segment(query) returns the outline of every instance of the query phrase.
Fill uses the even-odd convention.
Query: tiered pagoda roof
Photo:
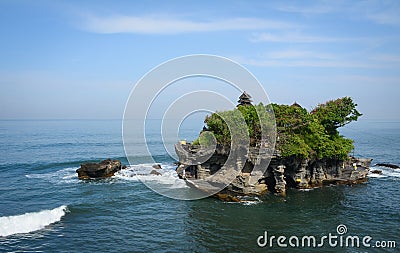
[[[245,90],[239,98],[238,103],[239,103],[238,106],[241,105],[252,105],[252,102],[251,97]]]

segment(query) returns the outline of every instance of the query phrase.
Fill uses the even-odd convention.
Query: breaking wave
[[[0,217],[0,236],[4,236],[3,237],[15,234],[28,233],[42,229],[51,224],[60,221],[62,217],[66,214],[67,210],[67,206],[63,205],[62,206],[49,210],[44,210],[37,212],[26,213],[21,215],[17,215],[11,216]]]
[[[379,166],[375,166],[370,168],[370,172],[369,174],[368,177],[373,178],[400,178],[400,169],[395,169],[384,167]],[[370,173],[374,170],[378,170],[382,171],[382,174],[378,174]]]
[[[185,181],[180,179],[175,171],[175,167],[170,165],[161,164],[162,169],[155,170],[152,166],[154,164],[140,164],[136,165],[132,165],[125,169],[118,172],[113,176],[116,178],[133,181],[140,181],[148,183],[156,183],[161,184],[171,189],[188,188],[190,187],[185,183]],[[153,170],[160,174],[150,174]]]

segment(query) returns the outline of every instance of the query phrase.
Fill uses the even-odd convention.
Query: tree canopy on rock
[[[356,105],[350,97],[345,97],[334,100],[332,100],[318,106],[310,112],[298,105],[287,105],[271,104],[266,106],[261,103],[257,105],[240,105],[236,108],[229,111],[217,112],[207,116],[204,122],[207,126],[206,130],[213,133],[217,143],[228,146],[231,142],[231,132],[226,122],[239,122],[238,115],[239,111],[242,116],[241,120],[246,122],[248,134],[250,138],[250,145],[255,146],[260,145],[262,129],[267,129],[271,127],[271,109],[274,110],[277,134],[275,147],[283,157],[295,156],[305,158],[319,158],[317,159],[329,158],[346,159],[353,148],[353,141],[340,135],[337,129],[353,121],[356,121],[361,114],[356,109]],[[208,142],[200,138],[193,143],[196,144]]]

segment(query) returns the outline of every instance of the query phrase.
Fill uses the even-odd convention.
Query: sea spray
[[[141,181],[150,184],[152,183],[162,185],[170,189],[174,189],[189,188],[189,187],[184,180],[179,179],[177,174],[174,169],[175,168],[173,165],[165,164],[161,164],[163,169],[157,170],[161,175],[153,175],[150,173],[153,169],[154,171],[153,164],[140,164],[136,165],[132,165],[127,168],[116,173],[114,177],[120,179],[134,181]]]

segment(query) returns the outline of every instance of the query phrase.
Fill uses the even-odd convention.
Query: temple
[[[252,105],[252,103],[251,96],[247,93],[246,92],[245,90],[239,98],[238,103],[240,103],[236,106],[242,105],[246,106],[248,105]]]

